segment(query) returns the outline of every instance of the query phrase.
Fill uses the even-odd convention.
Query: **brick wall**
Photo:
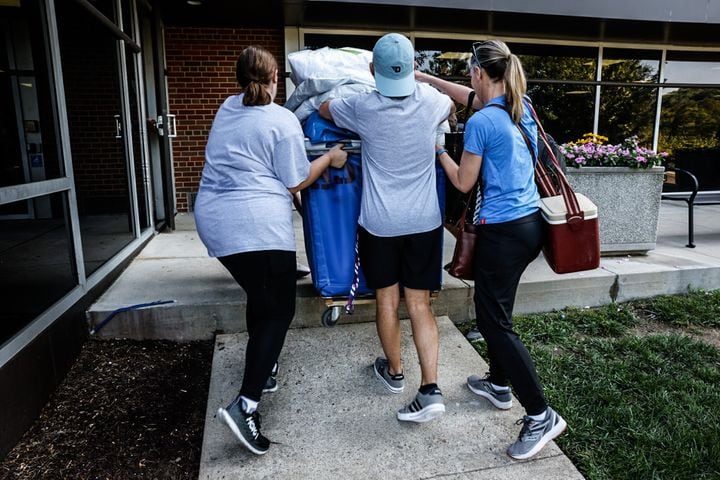
[[[187,194],[197,191],[204,162],[204,150],[210,128],[217,109],[228,96],[239,92],[235,77],[235,63],[241,50],[249,45],[258,45],[267,49],[275,55],[281,69],[276,102],[281,104],[285,101],[284,72],[284,39],[282,29],[212,28],[182,27],[167,27],[165,33],[167,68],[170,110],[177,116],[177,138],[173,139],[173,152],[178,211],[188,211]]]
[[[70,2],[62,2],[58,7],[58,31],[64,81],[70,142],[72,153],[73,173],[79,210],[80,214],[113,213],[128,213],[130,206],[126,164],[123,140],[116,138],[116,127],[115,116],[121,113],[116,54],[116,41],[100,23],[87,21],[86,13]]]

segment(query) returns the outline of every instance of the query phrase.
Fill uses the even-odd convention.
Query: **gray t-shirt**
[[[435,143],[437,126],[449,116],[451,100],[430,86],[423,84],[416,84],[415,92],[409,96],[397,99],[380,95],[377,91],[334,100],[330,104],[330,111],[336,125],[357,132],[362,141],[363,187],[359,224],[373,235],[385,237],[406,235],[430,231],[442,225],[436,186],[435,161]]]
[[[292,112],[274,103],[262,106],[244,107],[241,94],[229,97],[218,110],[210,132],[206,148],[206,158],[194,211],[198,234],[212,256],[217,257],[249,251],[274,250],[296,251],[292,218],[292,199],[288,189],[297,186],[309,175],[309,163],[305,153],[304,136],[299,122]]]

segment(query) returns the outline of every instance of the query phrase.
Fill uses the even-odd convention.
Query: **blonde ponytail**
[[[510,54],[505,71],[504,78],[506,89],[506,105],[514,123],[519,124],[522,119],[524,111],[524,106],[523,99],[527,90],[526,78],[522,67],[520,61],[516,55]]]
[[[505,97],[506,107],[514,123],[518,124],[522,119],[524,111],[523,99],[527,89],[526,78],[520,61],[516,55],[512,54],[508,46],[500,40],[487,40],[473,45],[473,53],[476,61],[494,82],[503,81],[505,86]]]

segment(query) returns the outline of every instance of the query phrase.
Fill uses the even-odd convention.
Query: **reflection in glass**
[[[34,207],[35,212],[44,211],[24,219],[14,219],[0,216],[0,291],[2,292],[3,304],[0,310],[0,346],[36,317],[75,287],[78,283],[73,261],[72,243],[69,223],[66,193],[57,193],[51,195],[35,198],[29,202],[50,206],[47,210]],[[4,206],[12,207],[12,203]]]
[[[601,89],[598,133],[609,138],[609,143],[620,143],[627,137],[638,135],[639,144],[649,149],[652,145],[654,124],[656,110],[656,95],[657,89],[653,87],[624,87],[602,86]]]
[[[86,274],[90,274],[118,252],[134,238],[129,199],[127,156],[132,152],[126,152],[123,127],[119,81],[118,42],[108,29],[74,2],[57,2],[56,7],[58,29],[74,175]]]
[[[609,48],[604,50],[603,54],[602,69],[602,81],[631,82],[646,82],[657,83],[659,79],[659,68],[661,53],[659,50],[649,50],[615,49]]]
[[[662,106],[660,126],[659,149],[671,153],[671,157],[677,167],[689,170],[697,176],[702,190],[720,190],[720,88],[662,88]],[[679,182],[684,178],[678,177]]]
[[[415,38],[416,58],[418,68],[422,71],[450,79],[454,81],[459,81],[468,80],[469,69],[468,69],[471,53],[472,41],[468,40],[457,40],[422,38]]]
[[[548,84],[528,83],[528,93],[545,130],[554,137],[558,144],[576,140],[582,137],[585,133],[592,132],[593,125],[595,89],[591,86],[560,84]]]
[[[55,118],[49,89],[45,43],[43,29],[36,26],[43,24],[41,12],[36,2],[22,2],[15,6],[0,6],[0,187],[28,183],[61,177],[63,173],[55,142]],[[12,214],[32,216],[32,204],[24,202],[12,206]],[[0,212],[8,214],[11,207],[5,206]],[[39,209],[47,206],[38,205]]]
[[[471,52],[428,50],[421,50],[416,52],[416,61],[418,66],[418,70],[437,76],[444,77],[467,77],[469,74],[469,61],[471,57]]]
[[[598,50],[596,48],[549,45],[509,44],[511,51],[519,57],[528,79],[544,79],[590,81],[595,79]]]
[[[663,83],[680,83],[703,84],[720,84],[720,52],[686,52],[668,51],[665,65]]]

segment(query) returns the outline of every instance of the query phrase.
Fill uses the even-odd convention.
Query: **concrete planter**
[[[655,248],[664,171],[664,167],[655,167],[648,169],[635,169],[627,167],[585,167],[577,168],[568,167],[567,177],[574,190],[587,196],[598,206],[601,253],[607,255],[626,253],[643,254]]]

